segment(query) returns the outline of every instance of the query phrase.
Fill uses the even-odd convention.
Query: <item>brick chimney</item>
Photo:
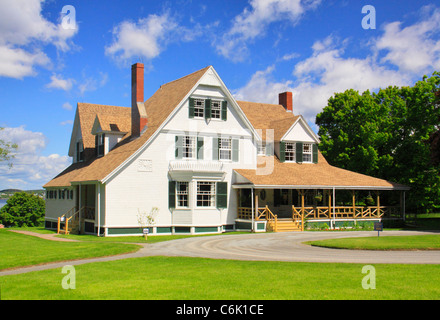
[[[144,105],[144,65],[141,63],[137,63],[132,65],[132,107],[131,112],[132,128],[131,132],[133,137],[139,136],[142,131],[147,124],[147,118],[146,111]]]
[[[283,106],[286,110],[288,112],[292,112],[293,114],[293,105],[292,92],[285,92],[279,94],[279,104]]]

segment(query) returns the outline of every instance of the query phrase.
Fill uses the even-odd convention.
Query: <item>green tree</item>
[[[14,149],[15,150],[18,149],[18,145],[13,143],[7,142],[1,139],[0,140],[0,162],[4,161],[8,161],[10,167],[12,167],[11,159],[15,157],[14,156],[12,153]],[[1,127],[0,126],[0,131],[5,129]]]
[[[15,226],[19,227],[30,226],[39,226],[43,224],[45,211],[45,201],[41,198],[25,192],[16,192],[7,202],[0,210],[0,223],[9,226]]]
[[[320,150],[331,164],[354,171],[408,185],[412,188],[409,194],[408,204],[412,210],[423,212],[440,208],[440,172],[438,162],[433,161],[434,157],[433,145],[440,128],[440,112],[439,97],[440,75],[437,71],[430,77],[426,76],[411,87],[401,87],[391,86],[374,93],[367,91],[361,94],[352,89],[336,94],[328,100],[328,104],[316,118],[316,123],[319,127],[319,134],[321,139]]]

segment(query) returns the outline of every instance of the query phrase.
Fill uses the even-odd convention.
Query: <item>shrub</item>
[[[45,201],[39,197],[23,192],[18,192],[14,194],[0,210],[0,223],[9,226],[25,227],[28,226],[32,227],[39,226],[44,222],[45,206]]]

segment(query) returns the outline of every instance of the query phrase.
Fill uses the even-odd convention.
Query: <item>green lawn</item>
[[[347,249],[368,250],[440,250],[440,235],[418,235],[416,236],[390,236],[368,237],[337,239],[332,239],[316,241],[306,242],[306,244],[323,247]]]
[[[10,268],[33,265],[50,262],[106,256],[119,254],[138,250],[139,246],[134,244],[112,243],[80,242],[60,242],[41,239],[33,236],[25,235],[12,232],[5,229],[0,229],[0,270]]]
[[[354,264],[269,262],[221,260],[198,258],[166,257],[149,257],[80,265],[75,267],[75,289],[62,289],[62,280],[67,274],[61,273],[61,269],[56,269],[17,275],[0,277],[2,299],[39,299],[43,300],[52,299],[105,300],[109,299],[122,300],[128,299],[201,300],[235,300],[310,299],[314,300],[337,299],[347,300],[356,299],[437,299],[440,295],[440,265],[376,265],[376,289],[363,289],[362,281],[366,274],[362,273],[363,265]]]
[[[272,262],[220,260],[200,258],[168,257],[147,257],[106,262],[92,263],[75,266],[75,289],[62,289],[62,281],[65,276],[60,269],[55,269],[0,277],[0,285],[1,299],[33,300],[70,299],[86,300],[103,299],[123,300],[127,299],[202,300],[239,300],[306,299],[310,300],[337,299],[383,299],[430,299],[437,300],[440,295],[440,265],[375,265],[376,277],[376,289],[362,289],[362,280],[367,275],[361,272],[364,265],[358,264]],[[115,243],[104,240],[77,243],[49,241],[0,229],[0,269],[49,262],[109,255],[135,250],[139,247],[133,244]],[[417,237],[381,237],[378,239],[391,238],[405,242],[417,242]],[[440,238],[424,238],[420,243],[435,242]],[[378,241],[375,236],[368,241]]]

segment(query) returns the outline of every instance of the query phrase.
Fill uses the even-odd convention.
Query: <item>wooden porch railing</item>
[[[78,210],[76,206],[74,207],[73,207],[60,217],[58,218],[57,231],[58,235],[61,232],[68,234],[69,232],[69,223],[71,223],[71,221],[79,220],[80,215],[83,219],[94,220],[95,218],[95,209],[94,207],[90,207],[84,206],[82,208]],[[64,222],[64,228],[61,228],[61,223]]]
[[[331,218],[339,219],[350,218],[354,219],[373,218],[396,217],[400,217],[401,215],[400,206],[370,206],[366,207],[360,206],[352,206],[324,207],[307,207],[301,208],[292,206],[293,215],[299,216],[303,215],[303,218],[312,219],[333,219]]]
[[[275,231],[276,233],[276,228],[278,217],[277,219],[277,215],[273,214],[267,205],[265,207],[261,207],[257,208],[256,213],[254,217],[256,221],[261,220],[266,220],[269,222],[267,223],[273,222],[275,227]],[[247,207],[239,207],[238,210],[238,218],[240,219],[244,219],[251,220],[254,213],[251,208]]]

